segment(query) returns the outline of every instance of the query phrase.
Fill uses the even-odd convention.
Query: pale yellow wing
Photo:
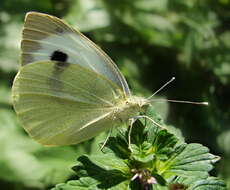
[[[113,82],[117,85],[122,88],[126,96],[130,95],[129,88],[125,79],[117,67],[109,57],[97,46],[91,41],[78,31],[72,28],[56,17],[45,14],[34,12],[29,12],[26,16],[23,31],[23,39],[21,45],[22,52],[21,61],[23,65],[38,61],[50,61],[50,60],[66,62],[74,64],[78,64],[93,71],[102,75]]]
[[[124,97],[123,90],[114,83],[107,79],[105,77],[77,64],[72,64],[46,61],[48,62],[37,62],[26,65],[20,68],[19,72],[16,77],[13,86],[13,101],[14,107],[18,116],[21,121],[24,128],[30,135],[34,139],[44,145],[65,145],[78,143],[88,139],[113,126],[117,121],[114,117],[114,111],[119,102],[126,101],[121,97]]]

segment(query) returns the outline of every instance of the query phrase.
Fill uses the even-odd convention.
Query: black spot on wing
[[[69,63],[67,62],[68,58],[68,55],[62,51],[59,50],[55,50],[50,57],[50,60],[54,62],[54,69],[52,73],[52,75],[53,75],[49,81],[47,81],[50,87],[50,89],[56,96],[58,93],[58,89],[60,89],[60,91],[64,88],[62,80],[62,73],[65,72],[65,68],[69,66]],[[54,79],[54,80],[52,79],[53,77]],[[53,89],[55,90],[52,90]]]
[[[65,53],[61,51],[57,50],[53,52],[50,58],[51,61],[63,62],[67,62],[68,58],[68,55]]]

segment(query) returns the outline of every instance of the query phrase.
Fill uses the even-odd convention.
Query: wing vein
[[[78,129],[80,130],[76,131],[77,132],[84,129],[85,128],[90,125],[102,119],[103,119],[110,114],[113,113],[114,110],[113,110],[109,112],[108,112],[105,114],[93,120],[92,120],[86,124],[84,125],[80,128]]]

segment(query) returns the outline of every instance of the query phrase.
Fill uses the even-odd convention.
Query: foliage
[[[109,189],[113,190],[134,189],[156,189],[162,190],[167,189],[178,189],[201,190],[209,189],[222,190],[226,189],[224,182],[214,177],[210,177],[208,172],[214,167],[212,165],[220,158],[209,153],[209,149],[200,144],[194,143],[188,144],[183,142],[180,143],[176,136],[170,133],[166,130],[153,125],[150,123],[146,126],[146,121],[141,122],[138,120],[133,126],[131,134],[131,148],[129,148],[128,143],[129,130],[127,129],[120,130],[116,136],[110,137],[105,148],[103,149],[104,153],[103,155],[83,155],[78,158],[78,164],[72,168],[75,171],[79,178],[78,180],[71,180],[64,184],[57,185],[57,186],[51,190],[89,189]]]
[[[32,10],[47,13],[61,17],[83,32],[100,46],[110,55],[120,68],[127,79],[131,89],[136,94],[149,95],[172,77],[176,76],[176,82],[166,91],[161,92],[166,98],[173,99],[200,101],[209,101],[210,107],[200,107],[192,105],[185,105],[161,103],[156,102],[154,106],[166,122],[172,125],[169,130],[179,137],[179,143],[183,143],[183,137],[188,142],[198,142],[210,148],[211,151],[223,158],[212,173],[217,175],[226,180],[230,187],[230,153],[229,142],[230,104],[229,100],[230,90],[230,63],[229,50],[230,46],[229,17],[230,0],[204,0],[200,1],[194,0],[185,1],[181,0],[93,0],[46,0],[42,1],[22,0],[0,0],[0,7],[0,107],[0,145],[1,149],[0,166],[0,184],[3,189],[29,189],[33,188],[44,189],[67,180],[74,173],[68,169],[74,165],[74,158],[87,152],[89,160],[91,155],[98,153],[98,144],[104,136],[103,134],[95,140],[71,147],[42,147],[29,139],[20,126],[12,109],[10,94],[11,85],[18,68],[19,52],[19,47],[21,36],[21,29],[25,13]],[[94,179],[81,177],[75,184],[95,183]],[[135,159],[141,159],[134,145],[136,156],[132,154]],[[217,179],[207,178],[211,183],[215,184]],[[207,182],[201,180],[197,185],[198,186]],[[174,185],[171,189],[178,187]]]

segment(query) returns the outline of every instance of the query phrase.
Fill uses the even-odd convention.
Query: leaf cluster
[[[73,168],[79,179],[69,181],[66,183],[57,185],[52,190],[98,189],[125,190],[155,189],[164,190],[168,189],[173,190],[181,189],[194,190],[204,190],[209,189],[222,190],[226,189],[225,183],[217,178],[209,176],[209,171],[213,169],[213,164],[220,158],[210,153],[208,148],[198,143],[181,143],[175,135],[150,123],[145,120],[137,120],[132,128],[131,135],[131,147],[128,142],[130,128],[121,128],[116,135],[110,137],[103,149],[103,154],[97,155],[85,155],[81,156],[77,159],[78,163]]]

